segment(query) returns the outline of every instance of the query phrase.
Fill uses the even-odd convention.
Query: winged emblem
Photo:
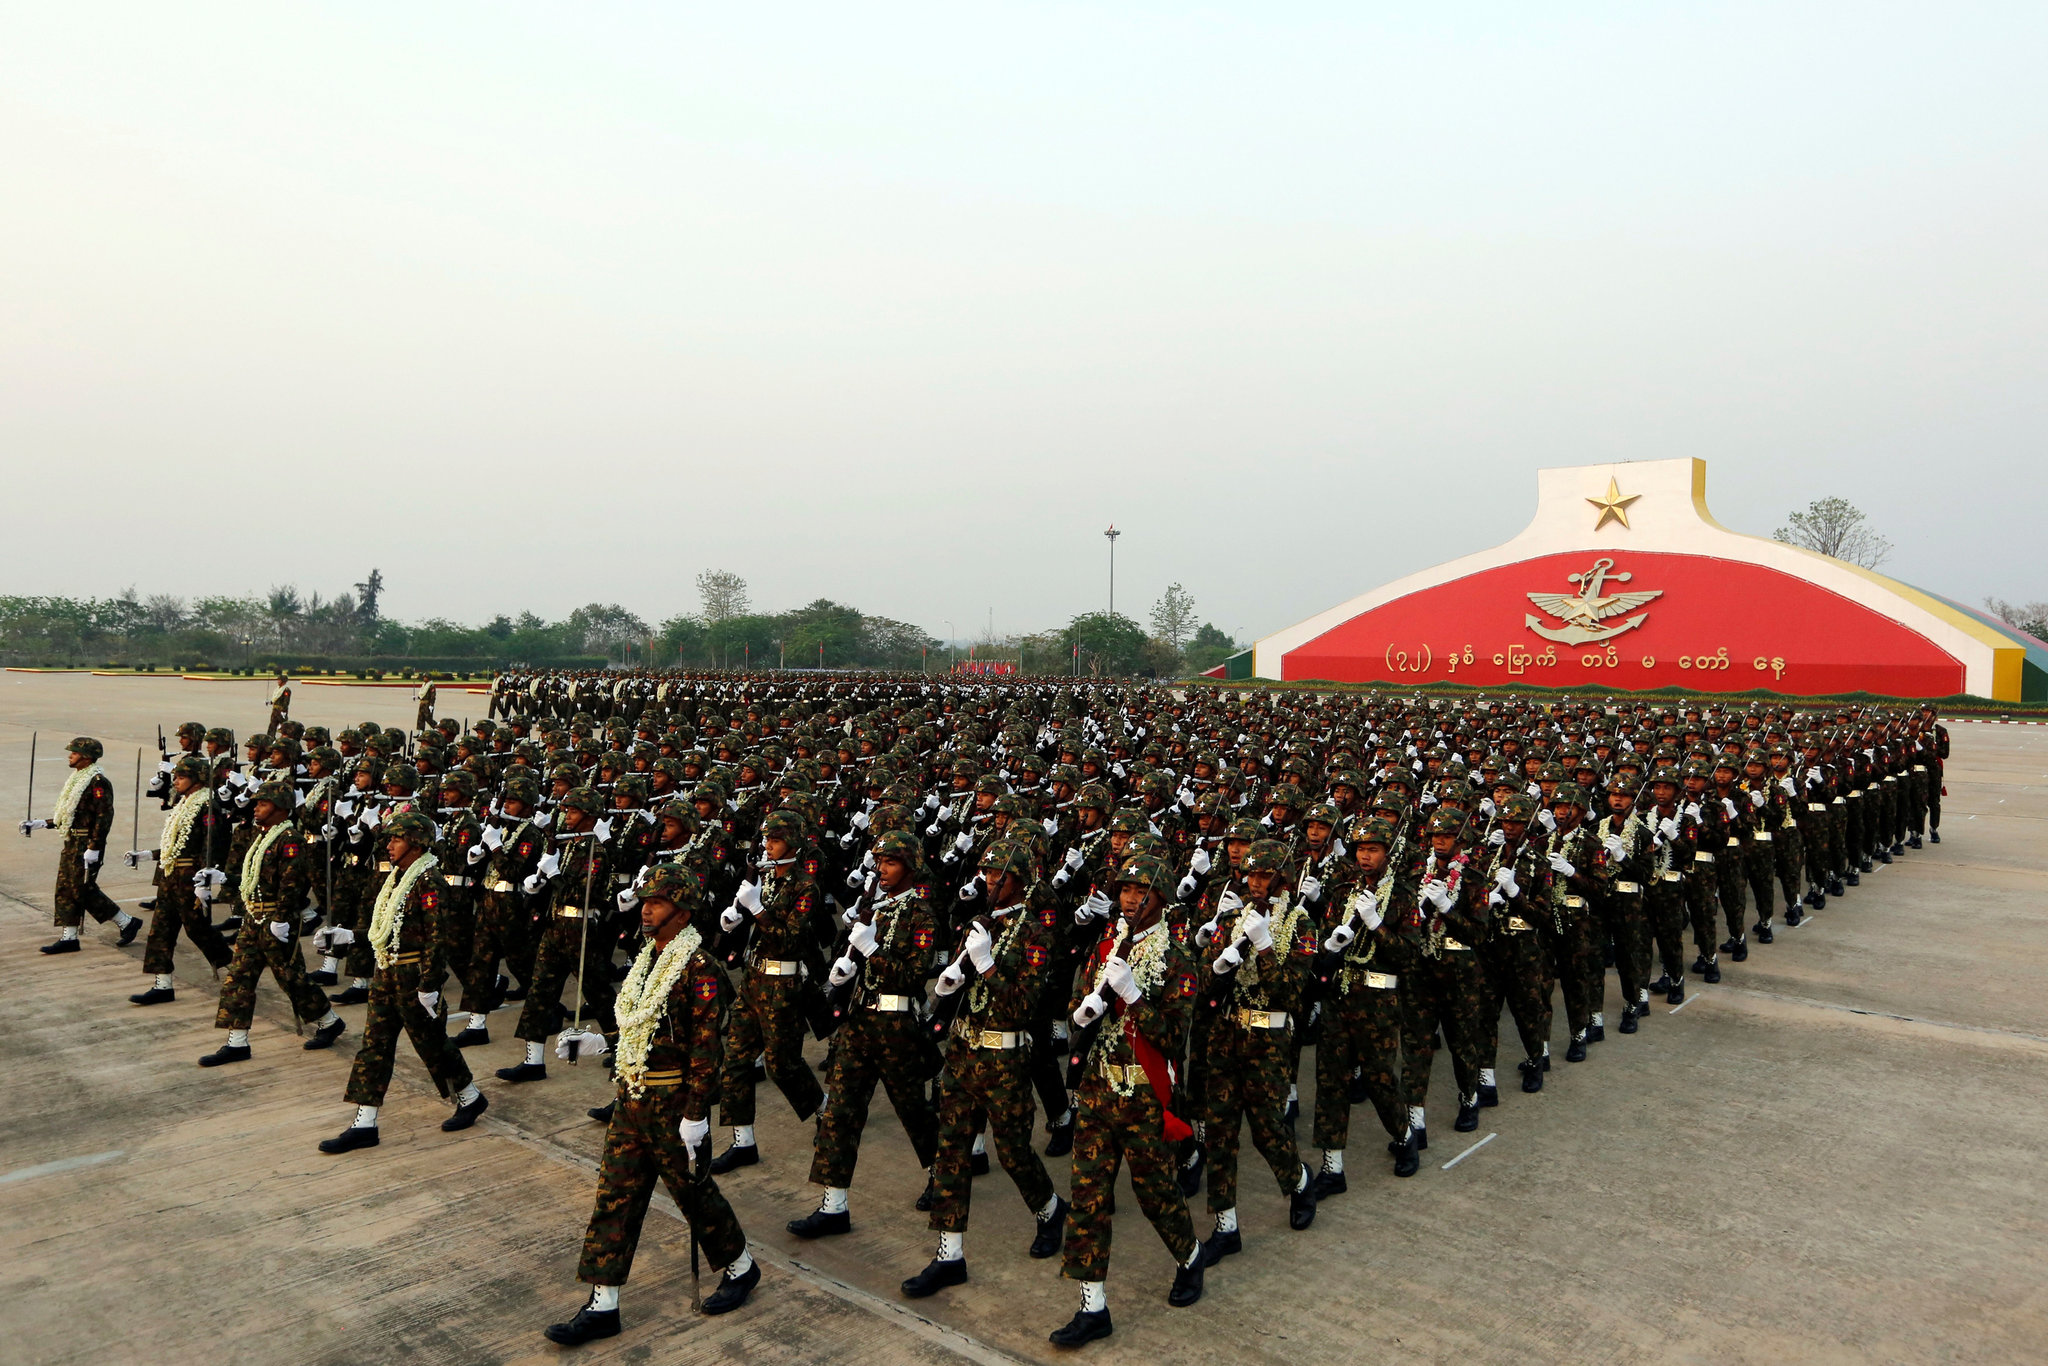
[[[1562,628],[1547,625],[1534,613],[1524,616],[1529,629],[1548,640],[1573,646],[1606,640],[1642,625],[1648,615],[1645,611],[1606,626],[1601,623],[1644,606],[1662,595],[1662,590],[1605,592],[1608,583],[1629,583],[1633,574],[1614,571],[1614,560],[1602,556],[1586,573],[1569,575],[1567,581],[1579,585],[1576,594],[1529,592],[1526,597],[1544,612],[1563,621]]]

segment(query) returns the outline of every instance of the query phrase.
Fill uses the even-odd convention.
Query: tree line
[[[1236,647],[1213,624],[1196,627],[1192,598],[1176,583],[1153,608],[1151,633],[1129,617],[1106,612],[1081,614],[1059,629],[952,649],[920,627],[823,598],[778,613],[754,611],[745,579],[731,571],[708,570],[698,576],[698,607],[652,624],[617,603],[589,603],[554,621],[527,610],[470,625],[439,616],[405,623],[383,614],[384,578],[375,568],[363,580],[329,597],[291,584],[272,586],[265,595],[182,597],[128,590],[112,598],[0,596],[0,661],[15,665],[198,668],[374,668],[487,669],[522,663],[559,668],[609,664],[744,669],[789,668],[941,670],[969,654],[1018,661],[1027,673],[1174,676],[1212,667]]]

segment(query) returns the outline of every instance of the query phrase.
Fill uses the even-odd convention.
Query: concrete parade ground
[[[20,838],[32,730],[38,733],[35,814],[48,815],[64,778],[63,744],[76,733],[103,739],[118,810],[103,887],[130,908],[149,888],[118,856],[129,845],[135,752],[186,719],[256,731],[269,684],[0,672],[0,1218],[0,1363],[713,1362],[1340,1362],[2007,1362],[2048,1360],[2048,727],[1954,724],[1941,845],[1909,854],[1737,965],[1621,1037],[1611,973],[1608,1041],[1568,1066],[1560,1005],[1546,1090],[1518,1090],[1512,1024],[1503,1022],[1503,1097],[1474,1134],[1456,1134],[1448,1058],[1437,1066],[1422,1173],[1397,1182],[1366,1106],[1348,1158],[1349,1188],[1299,1234],[1247,1136],[1241,1161],[1244,1252],[1208,1271],[1206,1298],[1185,1311],[1164,1303],[1173,1268],[1124,1181],[1109,1288],[1116,1334],[1067,1358],[1045,1340],[1077,1307],[1074,1285],[1025,1255],[1032,1220],[1000,1167],[976,1182],[967,1285],[911,1305],[896,1286],[928,1261],[936,1239],[912,1205],[924,1182],[900,1127],[878,1094],[852,1189],[852,1233],[805,1244],[782,1226],[813,1206],[809,1135],[771,1086],[761,1090],[760,1164],[721,1180],[765,1270],[753,1301],[721,1319],[691,1313],[688,1231],[660,1195],[623,1298],[623,1335],[566,1353],[540,1336],[584,1297],[573,1279],[604,1130],[584,1113],[610,1096],[604,1068],[549,1062],[546,1081],[509,1087],[491,1073],[518,1060],[511,1008],[493,1017],[491,1045],[468,1053],[492,1107],[475,1130],[441,1134],[446,1109],[404,1042],[376,1149],[328,1158],[314,1148],[349,1122],[342,1094],[364,1008],[342,1008],[350,1030],[331,1053],[301,1052],[286,1003],[266,978],[247,1064],[205,1071],[217,990],[201,956],[181,943],[175,1003],[138,1010],[142,951],[87,920],[84,952],[46,958],[56,837]],[[293,714],[307,723],[412,723],[409,690],[296,685]],[[442,693],[443,712],[476,716],[482,694]],[[140,845],[154,846],[163,816],[145,803]],[[1304,1156],[1314,1076],[1303,1063]],[[1064,1193],[1067,1159],[1047,1162]]]

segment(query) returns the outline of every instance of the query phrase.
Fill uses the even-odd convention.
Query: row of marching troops
[[[1061,1259],[1081,1305],[1052,1341],[1074,1347],[1112,1331],[1106,1295],[1114,1180],[1128,1162],[1139,1207],[1176,1261],[1170,1304],[1199,1300],[1206,1270],[1240,1250],[1238,1166],[1246,1128],[1297,1231],[1346,1188],[1353,1109],[1370,1109],[1398,1177],[1413,1175],[1429,1139],[1424,1104],[1438,1048],[1448,1051],[1461,1132],[1497,1103],[1501,1017],[1512,1022],[1522,1091],[1545,1088],[1561,997],[1567,1063],[1606,1039],[1607,972],[1618,976],[1621,1035],[1723,968],[1926,839],[1938,842],[1947,736],[1931,710],[1629,705],[773,674],[646,676],[662,695],[636,717],[443,721],[410,734],[366,724],[333,735],[286,720],[237,749],[228,732],[183,725],[152,789],[167,809],[157,867],[142,1006],[173,1000],[172,955],[181,929],[222,975],[216,1022],[228,1039],[202,1066],[245,1060],[257,977],[268,968],[321,1049],[345,1030],[335,1005],[368,1006],[346,1096],[356,1115],[323,1152],[370,1147],[401,1031],[465,1128],[485,1108],[462,1052],[488,1040],[492,1013],[516,1004],[521,1060],[495,1074],[507,1085],[545,1082],[549,1040],[558,1059],[602,1057],[616,1075],[598,1194],[578,1272],[591,1297],[547,1336],[571,1344],[619,1332],[618,1298],[656,1180],[665,1180],[722,1279],[701,1307],[715,1314],[743,1304],[760,1276],[718,1182],[757,1163],[756,1092],[768,1081],[812,1132],[816,1206],[787,1225],[800,1238],[845,1234],[865,1117],[881,1086],[928,1181],[917,1204],[939,1241],[902,1293],[919,1299],[964,1282],[972,1180],[996,1159],[1036,1219],[1028,1256]],[[90,898],[113,807],[94,741],[80,739],[54,824],[66,830],[54,951],[73,950],[82,913],[123,918]],[[1042,1117],[1045,1157],[1072,1156],[1063,1196],[1034,1144]],[[1312,1163],[1297,1136],[1302,1095],[1310,1095]],[[822,1077],[805,1053],[806,1036],[824,1041]],[[1189,1205],[1206,1194],[1206,1238]]]

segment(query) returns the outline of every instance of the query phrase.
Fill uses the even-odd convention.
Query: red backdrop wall
[[[1894,696],[1941,696],[1963,691],[1963,664],[1934,643],[1876,611],[1781,571],[1729,559],[1679,554],[1582,551],[1541,557],[1481,572],[1396,599],[1351,619],[1282,655],[1284,679],[1371,682],[1451,681],[1485,685],[1515,682],[1605,690],[1678,686],[1711,691],[1745,691],[1759,687],[1804,694],[1864,691]],[[1577,595],[1567,576],[1586,573],[1602,557],[1614,561],[1602,593],[1657,591],[1661,596],[1596,623],[1606,629],[1642,613],[1642,625],[1593,644],[1555,643],[1529,627],[1527,616],[1558,632],[1569,623],[1529,600],[1528,593]]]

